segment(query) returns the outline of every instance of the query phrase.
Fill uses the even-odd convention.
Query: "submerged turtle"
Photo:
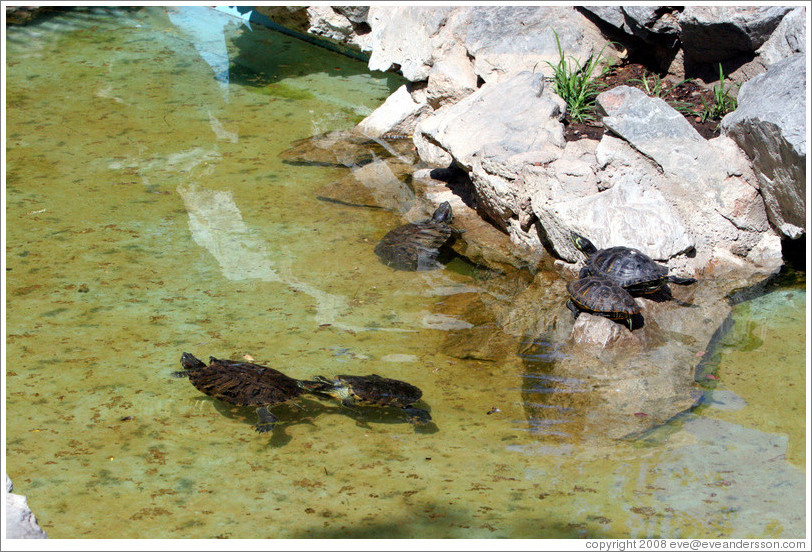
[[[631,331],[632,328],[632,318],[640,312],[639,307],[630,293],[611,279],[604,276],[587,276],[568,283],[567,288],[570,295],[567,305],[577,319],[581,311],[606,317],[613,320],[625,320]]]
[[[431,420],[430,414],[425,410],[411,406],[421,398],[423,392],[415,386],[405,382],[373,374],[365,376],[338,375],[332,381],[320,376],[316,376],[315,380],[325,385],[315,393],[329,396],[341,401],[344,406],[350,407],[356,405],[363,406],[400,407],[409,417],[413,423],[426,423]]]
[[[322,383],[294,379],[272,368],[251,363],[217,359],[210,356],[210,364],[207,365],[189,353],[183,352],[181,362],[184,370],[171,374],[175,377],[187,377],[196,388],[205,394],[237,406],[256,406],[259,422],[254,429],[261,433],[272,430],[278,419],[267,408],[289,401],[315,388],[323,387]]]
[[[440,248],[449,242],[453,235],[458,232],[449,225],[453,216],[450,204],[446,201],[440,204],[434,212],[431,218],[420,222],[407,224],[394,229],[387,233],[376,246],[374,251],[385,264],[400,270],[430,270],[443,266],[437,260],[440,254]]]
[[[696,282],[695,278],[683,278],[669,275],[667,267],[656,262],[639,250],[632,248],[620,246],[599,250],[586,238],[572,231],[571,238],[575,246],[587,256],[586,265],[581,271],[580,277],[591,276],[606,276],[634,295],[655,293],[660,290],[669,282],[680,285],[688,285]]]

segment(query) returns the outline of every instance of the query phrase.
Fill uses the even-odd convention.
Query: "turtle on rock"
[[[403,225],[388,232],[375,247],[374,251],[385,264],[399,270],[430,270],[442,267],[442,263],[438,261],[441,248],[451,241],[453,236],[459,232],[450,225],[453,215],[451,205],[447,201],[440,204],[434,212],[431,218],[423,221]]]
[[[188,377],[191,383],[202,393],[237,406],[256,406],[259,422],[255,428],[257,432],[264,433],[272,430],[278,418],[270,412],[269,407],[288,402],[303,394],[324,387],[323,383],[294,379],[275,369],[251,363],[217,359],[211,356],[209,366],[189,353],[183,352],[181,359],[182,370],[171,374],[175,377]]]
[[[410,422],[418,424],[426,424],[432,419],[428,411],[412,406],[422,397],[422,391],[417,387],[409,383],[373,374],[365,376],[339,375],[332,380],[319,376],[313,378],[324,385],[320,388],[315,390],[315,394],[323,394],[339,400],[345,407],[362,406],[394,407],[402,409],[407,415]]]
[[[580,276],[606,276],[633,295],[640,295],[651,294],[661,290],[669,283],[681,285],[688,285],[696,282],[695,278],[685,278],[669,275],[667,267],[656,262],[639,250],[623,246],[619,246],[598,250],[591,241],[575,232],[571,232],[571,238],[575,246],[586,255],[586,265],[582,268]]]
[[[570,298],[567,302],[567,306],[577,318],[581,311],[602,316],[617,321],[624,320],[631,331],[633,327],[633,318],[640,313],[640,309],[631,294],[612,280],[604,276],[587,276],[568,283],[567,288]]]

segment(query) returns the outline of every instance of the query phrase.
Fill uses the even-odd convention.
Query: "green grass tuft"
[[[595,99],[600,89],[595,79],[601,77],[608,71],[608,67],[603,67],[597,75],[592,75],[603,60],[604,46],[597,56],[590,56],[583,68],[578,60],[570,55],[568,60],[563,53],[557,33],[554,31],[560,59],[556,65],[546,62],[554,71],[553,80],[554,91],[566,102],[568,111],[571,119],[580,122],[594,119],[594,111]]]

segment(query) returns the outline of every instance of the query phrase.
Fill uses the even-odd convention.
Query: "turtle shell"
[[[588,276],[568,283],[567,288],[573,303],[581,310],[606,317],[615,320],[628,319],[640,312],[639,307],[629,292],[607,277],[601,276]]]
[[[632,293],[651,293],[660,289],[666,284],[668,277],[668,268],[654,261],[649,257],[637,249],[620,246],[600,250],[589,256],[586,262],[588,273],[595,276],[601,275],[610,278]]]
[[[441,249],[452,237],[455,230],[448,224],[452,217],[451,208],[448,202],[443,202],[434,213],[431,219],[415,223],[406,224],[390,231],[384,236],[376,246],[374,250],[383,263],[400,270],[430,270],[442,266],[437,261]]]
[[[346,386],[350,395],[356,404],[365,405],[402,407],[407,407],[418,401],[422,395],[422,391],[415,386],[405,382],[373,374],[365,376],[337,375],[335,379],[340,386]]]
[[[198,367],[189,371],[188,376],[192,384],[202,393],[238,406],[267,406],[282,403],[300,395],[305,391],[296,380],[274,369],[251,363],[212,359],[208,366]]]

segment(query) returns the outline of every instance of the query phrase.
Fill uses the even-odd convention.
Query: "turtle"
[[[275,369],[252,363],[217,359],[210,356],[210,365],[206,364],[189,353],[184,352],[180,360],[184,370],[171,373],[175,377],[187,377],[197,389],[207,395],[237,406],[257,406],[258,423],[254,428],[260,433],[271,431],[278,420],[267,408],[292,400],[304,393],[324,387],[322,383],[318,382],[294,379]]]
[[[428,411],[412,406],[422,397],[422,392],[418,387],[403,381],[383,377],[375,374],[365,376],[337,375],[332,381],[322,376],[315,376],[315,380],[323,384],[321,388],[315,389],[315,393],[326,395],[339,400],[345,407],[360,406],[398,407],[406,412],[411,422],[421,424],[428,423],[432,419]]]
[[[640,313],[640,309],[631,294],[610,278],[598,275],[600,276],[587,276],[570,282],[566,285],[570,298],[567,302],[567,306],[577,318],[581,311],[602,316],[616,321],[625,320],[631,331],[632,328],[632,318]]]
[[[680,285],[690,285],[697,281],[693,278],[685,278],[669,275],[667,267],[656,262],[639,250],[630,247],[618,246],[599,250],[586,238],[572,231],[571,238],[575,246],[587,256],[586,265],[582,268],[580,276],[605,276],[612,279],[633,295],[644,295],[654,293],[664,288],[668,282]]]
[[[396,269],[412,271],[440,268],[442,264],[437,260],[440,254],[440,248],[447,244],[458,231],[449,225],[454,215],[449,202],[445,201],[438,206],[431,218],[419,222],[406,224],[392,230],[385,235],[376,246],[374,250],[383,263]]]

